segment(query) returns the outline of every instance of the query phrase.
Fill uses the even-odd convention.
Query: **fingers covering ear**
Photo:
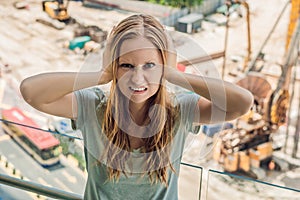
[[[177,53],[175,47],[175,46],[171,37],[167,30],[165,30],[165,33],[167,41],[167,47],[166,51],[167,61],[167,67],[172,67],[176,68],[177,62]]]
[[[112,62],[112,48],[111,46],[112,38],[113,37],[109,36],[106,41],[106,42],[103,54],[102,67],[103,68],[107,68]]]

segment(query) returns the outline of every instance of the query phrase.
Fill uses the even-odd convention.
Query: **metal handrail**
[[[82,200],[83,196],[79,195],[79,194],[67,192],[56,188],[46,186],[36,183],[20,179],[6,175],[2,174],[0,174],[0,183],[24,190],[32,192],[41,195],[58,199]],[[253,181],[262,184],[268,185],[276,188],[281,189],[287,190],[295,192],[300,192],[300,190],[298,189],[285,187],[253,179],[242,176],[235,175],[230,173],[217,171],[215,170],[210,169],[207,171],[236,178],[248,181]],[[203,170],[203,168],[199,166],[192,165],[187,163],[181,163],[181,164],[186,166]],[[202,181],[200,181],[200,184],[199,199],[201,199],[201,189]],[[201,178],[202,176],[203,175],[201,171]]]
[[[45,196],[54,198],[59,199],[65,199],[80,200],[84,198],[81,195],[64,191],[56,188],[46,186],[36,183],[20,179],[6,175],[2,174],[0,174],[0,183],[24,190],[28,191]]]

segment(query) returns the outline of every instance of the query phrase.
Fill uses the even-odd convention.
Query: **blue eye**
[[[155,63],[149,62],[151,63],[146,63],[143,67],[147,69],[149,69],[154,67],[157,65]]]
[[[120,67],[128,69],[130,69],[134,68],[134,66],[128,63],[124,63],[120,64]]]

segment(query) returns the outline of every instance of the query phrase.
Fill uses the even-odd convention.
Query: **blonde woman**
[[[133,15],[123,20],[112,30],[107,42],[103,57],[103,65],[99,72],[68,72],[39,74],[28,78],[23,81],[20,87],[21,92],[24,98],[31,106],[45,113],[72,119],[83,134],[88,175],[84,198],[93,200],[104,199],[178,199],[177,181],[182,152],[187,134],[191,131],[193,123],[204,124],[221,122],[234,119],[246,113],[251,106],[253,99],[251,93],[233,84],[216,79],[182,73],[176,70],[176,55],[171,42],[162,25],[153,17],[146,15]],[[166,81],[193,92],[173,95],[166,90]],[[109,95],[106,95],[96,86],[112,82]]]

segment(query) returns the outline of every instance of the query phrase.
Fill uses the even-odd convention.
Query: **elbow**
[[[32,102],[32,98],[30,94],[30,87],[28,83],[28,81],[29,80],[25,79],[21,82],[19,89],[22,96],[25,101],[30,104]]]
[[[251,92],[247,90],[246,89],[244,94],[240,100],[240,104],[239,109],[237,113],[237,118],[245,114],[250,110],[253,105],[254,101],[254,98]]]
[[[237,98],[240,100],[234,105],[236,105],[234,110],[231,112],[227,112],[226,122],[227,120],[229,121],[234,120],[244,115],[249,112],[249,111],[253,105],[254,101],[254,97],[253,97],[252,93],[247,90],[245,90],[245,93],[241,96],[243,97]]]
[[[247,113],[251,108],[253,105],[254,101],[254,97],[252,93],[250,91],[246,90],[246,94],[244,96],[244,105],[242,109],[241,110],[241,114],[243,115]]]

